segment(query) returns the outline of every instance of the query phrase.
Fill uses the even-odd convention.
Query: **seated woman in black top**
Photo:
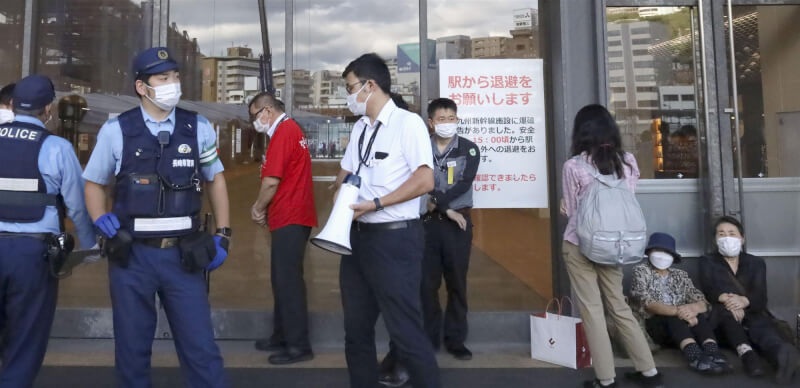
[[[727,216],[718,220],[715,225],[715,240],[719,251],[704,256],[700,261],[700,271],[701,289],[712,304],[712,320],[731,345],[735,346],[749,374],[756,375],[763,374],[750,343],[777,369],[776,378],[778,383],[787,384],[791,382],[798,364],[798,352],[793,346],[782,339],[777,331],[767,310],[766,263],[762,258],[745,253],[742,248],[745,241],[743,227],[737,219]]]
[[[681,261],[681,256],[676,252],[674,239],[670,234],[656,232],[651,235],[645,252],[649,259],[634,267],[631,285],[631,300],[634,312],[644,323],[646,331],[657,344],[670,345],[680,347],[691,369],[704,373],[720,373],[731,369],[726,359],[719,351],[713,328],[707,318],[709,304],[701,291],[694,286],[686,271],[671,266]]]

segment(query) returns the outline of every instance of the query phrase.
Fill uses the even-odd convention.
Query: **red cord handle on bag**
[[[552,298],[548,303],[545,310],[545,315],[553,302],[557,302],[556,303],[558,307],[557,314],[557,318],[561,316],[562,310],[562,306],[561,301],[557,298]]]

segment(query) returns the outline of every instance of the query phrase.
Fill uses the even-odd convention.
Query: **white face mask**
[[[675,258],[670,254],[665,252],[657,251],[649,253],[648,257],[651,264],[656,268],[662,270],[669,268],[672,264]]]
[[[435,132],[439,137],[444,138],[451,138],[457,134],[457,123],[444,123],[440,124],[435,124]]]
[[[371,96],[372,93],[370,93],[364,102],[358,102],[357,99],[358,94],[367,86],[366,81],[360,89],[356,92],[347,96],[347,105],[349,110],[355,115],[361,116],[366,114],[367,102]]]
[[[265,113],[262,111],[253,123],[254,129],[259,133],[267,133],[269,129],[272,126],[269,124],[262,124],[260,118],[260,116]]]
[[[169,84],[152,87],[145,84],[146,87],[154,90],[155,94],[155,98],[146,97],[159,108],[165,111],[171,111],[178,103],[182,94],[181,89],[181,84],[178,82]]]
[[[722,256],[727,257],[738,257],[741,252],[742,244],[742,240],[737,237],[729,237],[721,237],[717,239],[717,244],[719,252]]]
[[[9,123],[14,121],[15,117],[13,111],[6,109],[0,109],[0,124]]]

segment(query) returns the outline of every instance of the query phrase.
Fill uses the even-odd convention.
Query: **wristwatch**
[[[376,207],[375,212],[383,210],[384,208],[381,203],[379,198],[377,197],[376,196],[373,200],[375,204]]]
[[[232,229],[229,227],[223,227],[225,228],[220,228],[216,229],[216,234],[221,235],[227,238],[231,238],[232,234]]]

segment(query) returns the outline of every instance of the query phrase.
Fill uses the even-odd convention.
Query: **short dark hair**
[[[46,106],[34,109],[25,109],[17,108],[13,109],[14,113],[17,115],[24,115],[34,117],[38,117],[44,114],[46,109]]]
[[[9,106],[11,103],[12,98],[15,85],[15,83],[12,83],[5,86],[1,89],[0,90],[0,104]]]
[[[427,112],[429,118],[433,118],[433,117],[437,110],[441,109],[452,110],[457,114],[457,104],[452,100],[448,98],[438,98],[433,100],[429,103]]]
[[[267,106],[271,108],[281,112],[285,112],[285,104],[280,100],[275,97],[272,93],[266,92],[261,92],[251,99],[248,105],[248,110],[252,108],[255,105],[263,107]]]
[[[356,77],[362,80],[373,80],[385,94],[390,94],[391,90],[391,77],[388,67],[383,59],[375,53],[369,53],[363,55],[349,63],[342,74],[342,78],[346,78],[347,74],[352,72]]]
[[[738,229],[740,235],[745,236],[743,224],[736,218],[730,215],[726,215],[719,218],[714,224],[714,231],[711,233],[716,234],[716,230],[721,224],[726,223],[733,225]]]
[[[392,100],[395,104],[398,107],[405,110],[409,110],[409,106],[402,96],[402,95],[392,92],[391,91],[390,96]]]

